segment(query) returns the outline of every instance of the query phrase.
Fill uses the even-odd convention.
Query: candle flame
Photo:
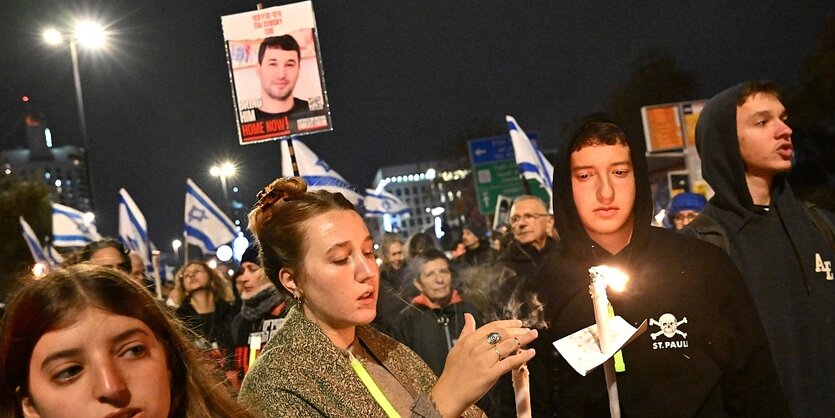
[[[590,267],[589,272],[593,282],[600,280],[606,286],[607,286],[613,290],[620,292],[624,290],[629,277],[624,273],[618,269],[603,265]]]

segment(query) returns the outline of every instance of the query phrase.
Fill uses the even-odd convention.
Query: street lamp
[[[232,163],[227,161],[217,165],[213,165],[210,169],[210,175],[216,177],[220,177],[221,185],[223,193],[224,200],[228,206],[229,204],[228,194],[226,182],[227,177],[233,177],[236,173],[236,166]]]
[[[182,245],[182,241],[178,239],[174,239],[172,242],[172,247],[174,251],[175,257],[178,261],[179,259],[179,253],[178,251]]]
[[[65,35],[53,28],[46,29],[43,33],[43,38],[46,43],[53,46],[61,44],[65,39],[69,41],[73,71],[75,89],[80,126],[83,145],[89,157],[90,147],[87,130],[79,68],[77,48],[78,44],[90,49],[95,49],[104,46],[106,42],[106,34],[102,26],[90,21],[81,21],[76,24],[74,32]],[[91,202],[92,208],[92,179],[90,178],[89,159],[88,157],[88,162],[86,165],[88,177]]]

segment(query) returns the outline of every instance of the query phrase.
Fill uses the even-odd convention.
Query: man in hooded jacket
[[[683,230],[724,247],[742,273],[757,307],[770,343],[780,380],[795,416],[831,416],[835,411],[835,362],[831,359],[835,351],[835,285],[831,266],[833,259],[832,223],[816,208],[809,208],[795,198],[785,176],[792,165],[792,130],[786,123],[786,112],[775,85],[768,82],[745,82],[719,93],[707,103],[701,114],[696,129],[697,149],[701,159],[703,175],[715,192],[702,214]]]
[[[652,206],[643,142],[628,139],[617,125],[594,118],[582,124],[566,142],[554,172],[554,214],[561,240],[556,253],[547,258],[528,290],[537,293],[543,303],[548,327],[536,347],[538,356],[531,363],[532,405],[536,416],[606,416],[610,410],[602,367],[582,377],[557,353],[550,343],[595,323],[589,292],[589,267],[603,265],[618,268],[630,277],[623,292],[608,292],[615,313],[636,326],[646,319],[653,324],[621,351],[626,370],[616,373],[623,416],[786,416],[789,410],[780,390],[769,349],[756,311],[738,270],[720,248],[664,229],[651,227]]]

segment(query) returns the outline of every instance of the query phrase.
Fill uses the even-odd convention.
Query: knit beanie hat
[[[469,221],[462,229],[467,229],[471,231],[478,239],[483,239],[486,237],[487,229],[485,226],[473,221]]]
[[[259,264],[258,255],[259,249],[257,244],[253,243],[245,250],[241,257],[241,265],[245,262],[250,262],[255,264]]]
[[[705,197],[700,194],[688,192],[683,192],[673,197],[669,205],[667,213],[672,218],[676,216],[680,212],[684,210],[692,210],[697,212],[701,212],[706,204],[707,203]]]

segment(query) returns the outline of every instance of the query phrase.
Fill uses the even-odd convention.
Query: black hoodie
[[[715,246],[650,225],[652,207],[643,142],[632,140],[629,144],[636,185],[633,232],[629,244],[617,254],[611,254],[592,240],[581,223],[572,196],[569,139],[555,163],[554,214],[561,239],[557,253],[546,259],[539,275],[531,283],[545,307],[545,316],[549,326],[536,341],[537,353],[531,368],[532,400],[535,416],[604,416],[608,414],[608,401],[602,367],[583,378],[557,354],[551,343],[594,323],[588,269],[592,266],[603,264],[619,268],[631,276],[626,288],[622,293],[609,292],[609,298],[616,314],[636,326],[644,320],[662,321],[661,315],[674,315],[679,331],[668,336],[660,333],[660,326],[654,324],[622,351],[627,371],[616,373],[623,416],[785,416],[789,411],[780,390],[764,334],[754,307],[738,271],[725,253]]]
[[[784,174],[773,178],[770,207],[765,211],[754,206],[745,178],[745,167],[739,148],[736,121],[738,100],[744,83],[726,90],[713,97],[702,111],[696,130],[698,151],[702,162],[702,174],[715,192],[702,214],[716,222],[707,222],[707,218],[697,219],[687,230],[709,240],[711,231],[725,234],[731,257],[741,271],[761,316],[773,353],[779,376],[795,416],[831,416],[835,411],[835,321],[835,283],[832,279],[833,252],[823,233],[816,227],[803,204],[795,198]],[[825,261],[831,262],[827,273]]]

